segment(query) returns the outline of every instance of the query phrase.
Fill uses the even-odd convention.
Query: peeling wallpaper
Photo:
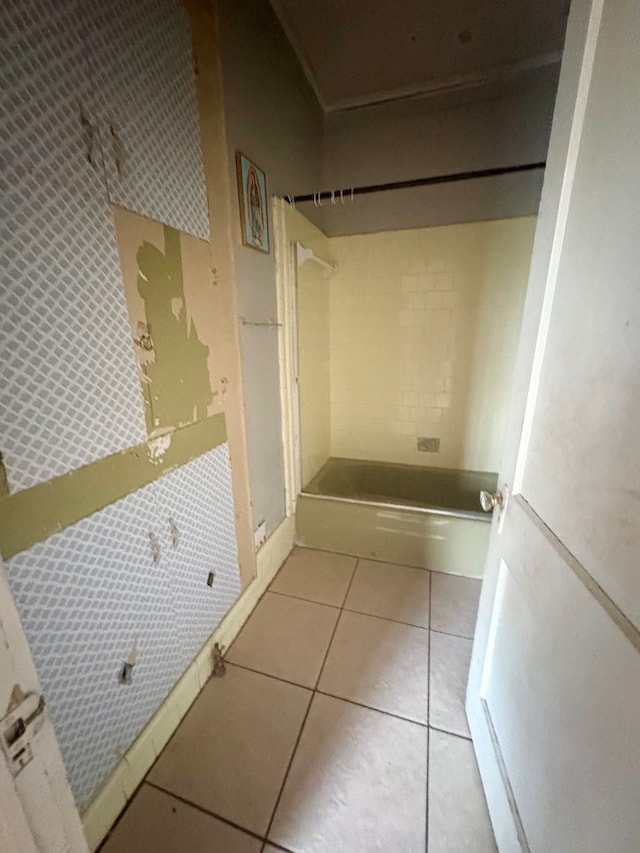
[[[2,386],[0,390],[0,546],[7,575],[62,748],[66,769],[79,808],[86,806],[241,592],[229,453],[217,362],[207,200],[202,167],[189,21],[180,0],[145,0],[107,4],[69,0],[11,0],[3,9],[1,150],[7,167],[2,176],[0,208],[6,228],[0,238],[4,264],[0,284]],[[120,683],[120,672],[136,650],[131,684]]]

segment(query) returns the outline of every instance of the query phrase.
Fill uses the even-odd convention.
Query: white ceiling
[[[331,111],[420,93],[453,91],[518,76],[559,62],[569,0],[270,0],[324,110]]]

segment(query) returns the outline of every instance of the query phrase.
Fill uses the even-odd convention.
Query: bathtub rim
[[[335,501],[344,503],[383,508],[396,511],[402,511],[464,519],[485,523],[491,523],[492,513],[485,513],[481,511],[461,510],[439,507],[423,507],[412,504],[406,504],[383,501],[369,500],[332,495],[307,492],[303,489],[299,494],[307,498]]]

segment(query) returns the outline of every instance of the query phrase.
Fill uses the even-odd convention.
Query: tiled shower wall
[[[330,317],[331,425],[331,455],[402,463],[497,471],[506,421],[511,376],[527,282],[536,217],[525,218],[332,238],[329,248],[340,269],[331,278]],[[439,453],[417,451],[417,439],[439,438]]]

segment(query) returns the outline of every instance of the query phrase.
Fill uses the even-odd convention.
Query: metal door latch
[[[44,696],[34,693],[29,693],[4,718],[0,723],[0,737],[2,748],[13,777],[16,777],[33,758],[32,743],[34,737],[39,731],[44,723],[46,703]]]

